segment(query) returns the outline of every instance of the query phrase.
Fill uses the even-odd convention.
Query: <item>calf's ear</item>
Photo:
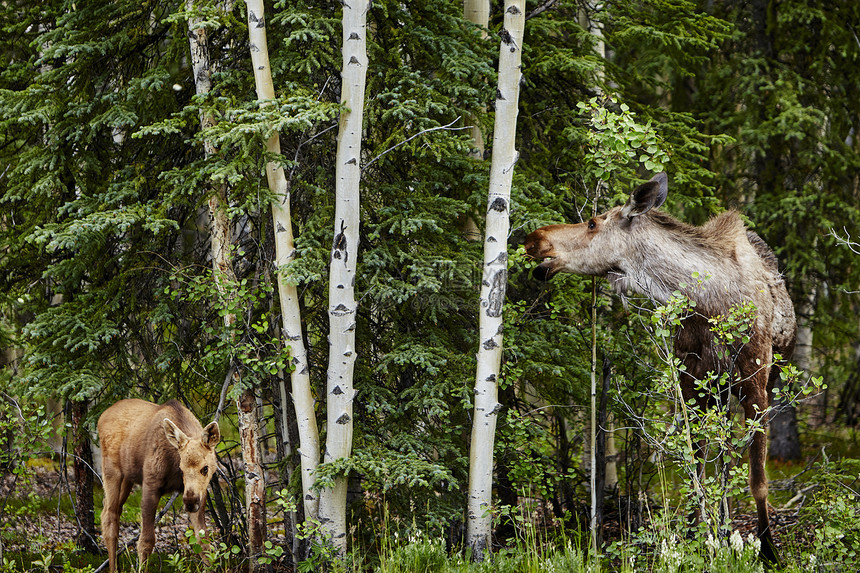
[[[188,441],[189,437],[168,418],[163,418],[162,425],[167,439],[169,443],[178,449],[182,448]]]
[[[214,449],[220,441],[221,437],[220,430],[217,422],[213,421],[204,428],[202,434],[202,441],[205,446]]]
[[[668,178],[664,171],[655,175],[652,179],[636,188],[622,209],[621,215],[627,219],[646,213],[652,209],[660,207],[665,201],[668,193]]]

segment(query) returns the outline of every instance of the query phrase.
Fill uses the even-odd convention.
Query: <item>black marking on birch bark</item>
[[[358,65],[360,66],[361,64],[358,59],[354,56],[353,55],[350,59],[350,62],[349,60],[348,65]]]
[[[251,51],[254,52],[260,52],[260,49],[253,43],[251,43],[250,48]]]
[[[504,28],[502,28],[499,33],[500,36],[503,43],[507,44],[505,45],[510,45],[513,41],[513,39],[509,31]]]
[[[498,263],[502,264],[506,266],[508,257],[506,252],[502,250],[497,257],[488,263],[488,266],[493,264]]]
[[[504,268],[495,273],[491,280],[490,290],[487,297],[488,303],[486,311],[487,316],[492,317],[501,317],[505,293],[507,270]],[[502,253],[500,256],[504,255],[506,260],[506,254]]]
[[[500,91],[497,87],[497,91],[496,98],[498,100],[505,101],[506,99],[502,94],[501,89]]]
[[[348,40],[360,40],[360,36],[355,32],[352,32],[349,37]]]
[[[338,317],[347,315],[348,314],[352,314],[352,310],[342,303],[339,303],[335,308],[331,310],[331,314]]]
[[[342,284],[338,284],[336,288],[339,290],[341,290],[345,288],[346,287]]]
[[[504,331],[504,323],[501,323],[497,329],[497,335],[502,335]]]
[[[494,236],[491,236],[487,237],[487,242],[490,243],[496,243],[497,241],[497,240]]]
[[[341,229],[334,239],[332,249],[332,257],[335,259],[339,259],[343,258],[345,265],[348,260],[348,254],[347,250],[348,244],[345,234],[345,223],[341,220]]]
[[[257,22],[258,20],[255,13],[253,11],[249,11],[248,20],[250,22]]]
[[[356,165],[357,163],[357,162],[356,158],[352,158],[345,163],[348,165]]]
[[[494,374],[490,374],[485,380],[488,382],[495,382],[496,380],[496,375]]]
[[[501,197],[496,197],[498,198],[494,199],[490,205],[489,209],[499,212],[504,212],[507,208],[507,201]]]
[[[341,395],[344,393],[342,389],[341,389],[339,385],[336,385],[334,389],[332,390],[332,394],[337,395]]]
[[[286,228],[280,223],[282,222],[278,222],[276,231],[277,233],[281,233],[286,231]]]
[[[519,9],[516,6],[512,5],[505,11],[508,13],[515,15],[517,15],[521,13]]]
[[[493,338],[490,338],[485,341],[482,345],[485,350],[491,350],[499,346],[495,341]],[[488,313],[489,315],[489,310]]]
[[[350,332],[355,331],[356,327],[356,323],[354,321],[346,330],[346,332]]]
[[[518,161],[520,156],[519,151],[516,151],[516,154],[513,163],[507,168],[503,169],[503,173],[507,173],[514,168]]]
[[[311,501],[315,499],[312,494],[306,494],[305,496],[305,500]]]
[[[349,415],[345,413],[344,412],[336,421],[336,423],[342,425],[349,423],[351,419]]]
[[[497,403],[493,409],[489,412],[486,413],[485,416],[489,416],[497,414],[501,409],[502,407],[501,403]]]

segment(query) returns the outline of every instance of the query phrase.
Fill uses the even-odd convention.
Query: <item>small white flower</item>
[[[761,547],[761,542],[759,538],[751,532],[750,532],[747,539],[747,544],[752,546],[755,552],[759,552]]]
[[[736,530],[731,533],[730,539],[730,544],[733,550],[739,553],[743,552],[743,541],[741,536],[739,532]]]
[[[716,540],[710,532],[705,544],[708,549],[714,552],[718,550],[719,546]]]

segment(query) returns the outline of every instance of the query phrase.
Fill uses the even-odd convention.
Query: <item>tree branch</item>
[[[452,125],[461,119],[459,115],[455,120],[445,125],[431,128],[421,131],[389,148],[384,151],[365,164],[361,171],[363,173],[372,164],[386,154],[420,136],[427,133],[439,130],[448,129],[452,131],[470,129],[474,126],[468,126],[452,128]]]

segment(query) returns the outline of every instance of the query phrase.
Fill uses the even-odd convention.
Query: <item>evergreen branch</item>
[[[459,130],[465,130],[470,129],[474,126],[468,126],[452,128],[451,126],[460,120],[462,116],[458,116],[456,119],[447,124],[442,126],[438,126],[421,131],[387,149],[368,162],[361,170],[362,174],[372,164],[386,154],[420,136],[427,133],[439,130],[448,129],[452,131]]]

